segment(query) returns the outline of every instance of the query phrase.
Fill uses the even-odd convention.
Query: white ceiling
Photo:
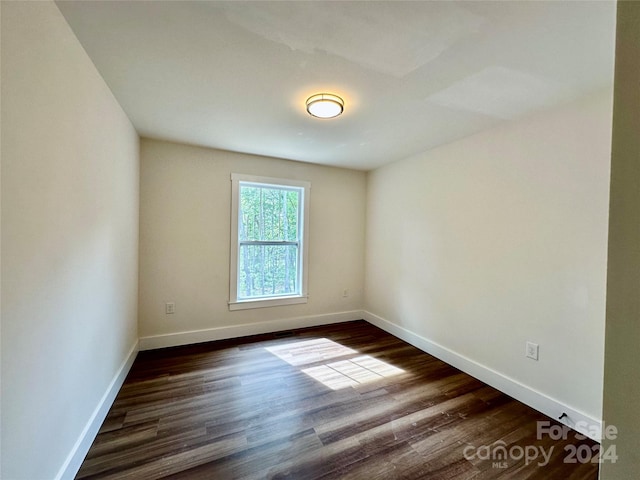
[[[57,1],[59,8],[141,135],[222,149],[366,170],[394,161],[612,85],[615,27],[615,2],[576,1],[560,2],[416,1],[339,2],[105,1]],[[329,91],[345,98],[345,114],[331,121],[312,118],[305,111],[304,101],[309,95]]]

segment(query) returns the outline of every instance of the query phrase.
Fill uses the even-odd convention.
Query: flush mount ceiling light
[[[313,95],[306,100],[306,105],[308,113],[314,117],[323,118],[331,118],[339,116],[343,112],[344,104],[343,99],[336,95],[325,93]]]

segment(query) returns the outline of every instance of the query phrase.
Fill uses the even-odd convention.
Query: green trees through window
[[[231,174],[231,233],[229,309],[236,310],[307,303],[309,216],[311,183],[306,181],[265,177],[236,173]]]
[[[300,243],[301,202],[304,189],[296,187],[265,185],[248,182],[240,182],[238,221],[238,249],[237,300],[300,294]]]

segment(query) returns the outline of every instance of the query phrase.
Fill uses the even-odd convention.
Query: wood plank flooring
[[[475,379],[361,320],[328,326],[139,353],[139,354],[76,478],[80,479],[292,479],[301,480],[324,479],[510,479],[597,479],[598,463],[565,463],[570,448],[599,448],[589,440],[578,440],[572,431],[566,440],[554,441],[546,435],[537,438],[537,422],[550,419]],[[543,453],[551,458],[545,465]]]

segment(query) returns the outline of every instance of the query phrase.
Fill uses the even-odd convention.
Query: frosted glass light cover
[[[338,116],[343,112],[344,102],[341,97],[331,94],[316,94],[307,99],[306,104],[308,113],[319,118],[332,118]]]

